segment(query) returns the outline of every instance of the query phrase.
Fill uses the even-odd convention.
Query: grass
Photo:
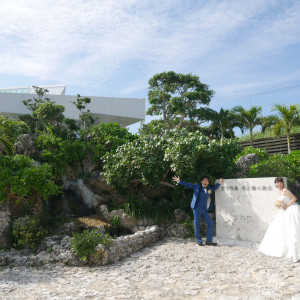
[[[268,138],[273,137],[273,138],[275,137],[272,132],[271,130],[266,130],[265,133],[259,132],[253,132],[253,136],[254,140],[257,139]],[[246,134],[239,137],[238,136],[239,141],[249,141],[250,139],[250,134]],[[292,134],[299,133],[300,133],[300,126],[296,127],[294,127],[291,132]],[[286,130],[283,130],[281,135],[286,135]]]

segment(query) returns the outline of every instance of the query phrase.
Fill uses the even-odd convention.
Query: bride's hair
[[[282,177],[276,177],[274,181],[275,185],[276,183],[277,182],[282,182],[284,185],[284,181]]]

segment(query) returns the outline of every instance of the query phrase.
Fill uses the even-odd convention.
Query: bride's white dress
[[[293,205],[289,206],[286,210],[280,209],[278,213],[270,224],[268,229],[259,247],[259,251],[265,254],[270,256],[281,257],[288,257],[293,259],[294,262],[300,259],[300,206],[295,203]],[[287,204],[291,199],[287,196],[279,196],[279,200],[283,200]]]

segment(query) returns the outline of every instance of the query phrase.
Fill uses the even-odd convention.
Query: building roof
[[[1,88],[0,89],[0,93],[15,93],[32,94],[36,94],[35,89],[33,86],[23,86],[19,87]],[[43,86],[39,86],[39,88],[47,89],[49,91],[45,94],[54,95],[65,95],[66,85],[67,84],[63,84],[59,85],[53,85]]]

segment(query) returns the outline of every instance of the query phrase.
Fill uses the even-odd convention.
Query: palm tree
[[[291,146],[290,137],[292,128],[300,125],[300,107],[298,104],[287,106],[283,105],[275,104],[272,109],[272,111],[277,111],[279,115],[272,115],[266,118],[263,127],[263,131],[268,128],[272,129],[274,135],[278,137],[281,133],[282,129],[286,129],[287,133],[288,153],[292,152],[291,151]]]
[[[261,125],[262,125],[263,121],[263,118],[259,115],[261,115],[262,109],[260,106],[251,106],[250,110],[246,110],[241,106],[237,106],[233,108],[233,110],[236,114],[237,112],[238,120],[240,124],[239,126],[242,131],[245,129],[249,129],[250,133],[250,144],[253,148],[253,130],[256,126]]]
[[[233,129],[236,127],[239,127],[239,122],[236,115],[232,110],[228,110],[221,108],[219,112],[213,110],[212,109],[210,113],[209,120],[212,121],[212,122],[210,126],[211,129],[217,129],[220,133],[220,137],[221,141],[224,140],[225,133],[227,132],[233,139],[234,135]]]

